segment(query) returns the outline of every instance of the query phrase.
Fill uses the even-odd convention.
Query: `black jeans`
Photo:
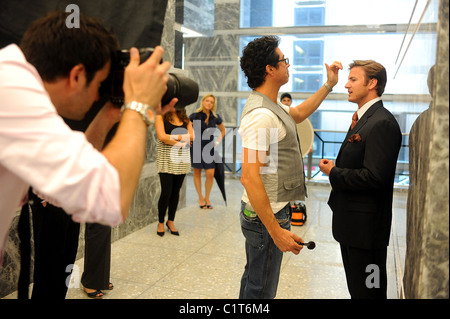
[[[167,209],[168,211],[168,220],[174,221],[175,215],[177,208],[179,200],[179,193],[184,181],[185,174],[178,175],[166,173],[159,173],[161,186],[161,193],[160,198],[158,202],[158,208],[159,222],[164,224],[164,220]]]

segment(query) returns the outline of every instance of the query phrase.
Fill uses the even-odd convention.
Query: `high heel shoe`
[[[165,233],[164,231],[164,227],[162,232],[161,232],[157,230],[157,235],[161,237],[163,237]]]
[[[179,236],[179,232],[177,231],[172,231],[168,225],[168,222],[166,222],[166,225],[172,235],[174,235]]]
[[[160,235],[158,236],[163,237],[165,233],[164,231],[162,232],[157,231],[157,235]]]

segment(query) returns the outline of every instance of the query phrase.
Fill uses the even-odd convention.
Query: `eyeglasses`
[[[280,60],[277,62],[281,62],[284,61],[286,65],[289,64],[289,58],[285,58]]]

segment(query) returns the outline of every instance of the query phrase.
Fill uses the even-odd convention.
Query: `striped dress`
[[[181,147],[177,145],[169,145],[161,142],[158,138],[156,148],[157,152],[156,156],[157,164],[157,173],[167,173],[177,175],[185,174],[189,173],[191,168],[190,151],[190,147]],[[177,134],[175,135],[187,134],[187,125],[185,124],[178,126],[174,125],[170,122],[164,121],[164,125],[166,134]],[[174,133],[171,132],[176,129]]]

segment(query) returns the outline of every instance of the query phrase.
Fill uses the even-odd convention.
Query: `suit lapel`
[[[378,108],[383,106],[383,104],[381,100],[372,105],[367,111],[366,111],[361,119],[359,119],[353,129],[349,129],[339,151],[336,161],[337,161],[341,152],[345,146],[349,143],[348,141],[351,135],[358,133],[362,127],[366,124],[370,117],[375,113]]]

